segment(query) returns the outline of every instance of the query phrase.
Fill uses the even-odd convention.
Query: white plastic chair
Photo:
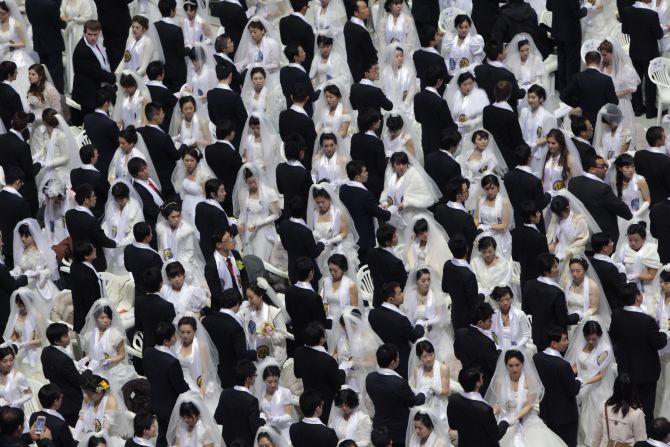
[[[136,331],[133,337],[132,342],[132,346],[126,344],[126,350],[127,354],[142,359],[143,355],[142,356],[143,344],[143,333],[139,331]]]
[[[32,392],[32,398],[24,404],[23,410],[26,415],[30,415],[35,412],[41,411],[42,407],[38,399],[38,393],[42,386],[46,384],[32,379],[27,379],[28,384]]]
[[[84,145],[91,144],[91,141],[87,134],[85,130],[83,130],[77,135],[76,139],[78,147],[82,147]]]
[[[438,20],[438,30],[445,34],[445,38],[453,35],[454,31],[454,20],[457,15],[462,14],[467,14],[464,10],[454,7],[449,7],[441,10]]]
[[[616,26],[613,30],[611,36],[614,39],[619,43],[623,50],[627,53],[629,52],[630,42],[630,35],[623,33],[620,26]]]
[[[540,15],[538,22],[547,26],[551,29],[552,23],[552,19],[553,17],[552,12],[545,9]]]
[[[662,116],[663,106],[664,105],[670,106],[670,59],[662,57],[658,57],[651,61],[648,68],[648,75],[651,80],[657,87],[657,105],[658,109],[657,120],[656,126],[660,125]]]
[[[81,107],[78,103],[71,99],[71,97],[67,96],[66,95],[65,100],[66,104],[70,107],[75,109],[81,111]]]
[[[374,287],[372,279],[368,265],[367,264],[360,267],[357,273],[356,279],[356,283],[359,294],[359,299],[366,301],[371,305],[374,291]]]

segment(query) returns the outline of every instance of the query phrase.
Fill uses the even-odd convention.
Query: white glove
[[[77,362],[77,366],[82,370],[87,369],[87,364],[88,364],[90,360],[89,357],[85,356]]]
[[[270,287],[269,283],[267,281],[264,277],[258,277],[256,280],[257,285],[262,289],[267,291]]]
[[[328,246],[339,244],[343,239],[340,233],[334,237],[326,241]]]
[[[634,282],[638,280],[639,278],[639,274],[635,273],[628,273],[626,276],[628,281],[630,282]]]
[[[324,246],[327,245],[327,240],[324,238],[322,238],[318,240],[317,243],[318,245],[318,243],[322,243]]]
[[[37,276],[38,276],[38,272],[37,272],[33,270],[28,270],[24,272],[25,276],[29,278],[33,278]]]
[[[421,326],[425,327],[427,323],[426,321],[422,319],[418,319],[416,323],[416,326]]]
[[[346,372],[352,369],[354,365],[354,362],[350,360],[344,362],[339,365],[339,369],[340,369]]]
[[[396,215],[398,214],[398,207],[395,205],[390,205],[387,209],[391,214]]]

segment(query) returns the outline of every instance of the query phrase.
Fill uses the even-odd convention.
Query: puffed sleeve
[[[477,34],[476,36],[471,36],[470,39],[469,49],[471,54],[474,56],[474,60],[478,62],[482,62],[484,58],[484,40],[481,35]]]

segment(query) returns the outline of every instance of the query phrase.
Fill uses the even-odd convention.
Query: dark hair
[[[75,191],[75,200],[78,205],[83,205],[85,200],[90,198],[94,193],[94,189],[89,183],[85,183],[78,186]],[[10,182],[7,178],[7,184],[10,184]]]
[[[413,421],[416,422],[420,422],[427,428],[431,430],[435,428],[433,422],[430,417],[427,413],[423,413],[419,410],[414,416]]]
[[[160,289],[162,282],[162,277],[160,269],[157,267],[150,267],[142,272],[142,283],[146,292],[151,293],[157,293]]]
[[[444,76],[442,70],[443,69],[436,65],[431,65],[426,69],[425,76],[425,85],[433,87],[437,85],[439,81],[444,81]]]
[[[430,341],[426,339],[427,340],[422,340],[416,343],[415,346],[415,352],[416,356],[420,358],[423,353],[433,353],[435,352],[433,344]]]
[[[58,112],[51,108],[46,108],[42,113],[42,118],[43,124],[48,126],[54,128],[58,127],[59,123],[57,116]]]
[[[652,126],[647,130],[646,135],[646,140],[648,144],[652,147],[656,145],[657,141],[661,139],[661,138],[664,133],[664,129],[659,126]],[[0,72],[3,65],[0,63]],[[0,80],[4,80],[3,79],[0,78]]]
[[[217,53],[220,53],[224,51],[224,42],[227,40],[232,41],[230,35],[224,32],[224,33],[216,37],[216,38],[214,42],[214,48]]]
[[[398,165],[408,165],[410,164],[409,159],[407,153],[403,152],[394,152],[391,156],[389,161],[390,161],[391,166]]]
[[[10,436],[24,425],[25,416],[23,410],[21,409],[8,406],[0,407],[0,433]]]
[[[382,116],[378,110],[372,109],[364,109],[359,115],[357,121],[358,121],[359,131],[362,133],[372,129],[375,124],[376,123],[382,120]]]
[[[623,286],[621,292],[621,296],[624,306],[631,306],[635,304],[637,298],[641,293],[638,287],[635,283],[629,282]]]
[[[460,74],[457,79],[457,83],[459,87],[466,81],[469,80],[475,81],[475,79],[472,73],[468,71],[467,71]]]
[[[160,212],[162,216],[166,219],[168,219],[170,215],[174,212],[182,213],[181,212],[181,206],[178,204],[174,202],[170,202],[166,204],[165,204],[161,207],[160,208]]]
[[[344,272],[348,272],[348,263],[347,258],[343,254],[335,253],[330,256],[327,261],[328,265],[332,264],[337,266],[339,268]]]
[[[102,384],[105,382],[110,383],[106,379],[98,375],[93,374],[86,377],[82,385],[82,389],[85,391],[100,393],[107,394],[109,388],[105,389],[102,388]]]
[[[428,47],[433,40],[434,42],[437,29],[432,25],[428,25],[419,29],[419,39],[421,47]]]
[[[220,186],[224,185],[223,180],[218,178],[211,178],[206,181],[204,187],[205,185],[205,194],[207,199],[211,199],[212,194],[216,195]]]
[[[165,269],[165,273],[169,280],[179,275],[185,275],[185,269],[182,264],[178,261],[172,261],[166,265]]]
[[[561,177],[564,182],[570,177],[571,173],[570,168],[568,164],[568,152],[565,137],[562,131],[558,129],[551,129],[548,133],[546,138],[551,138],[555,139],[558,144],[560,148],[560,154],[558,160],[558,164],[562,169],[562,173]],[[544,162],[546,163],[551,156],[551,154],[548,150]],[[544,172],[543,174],[543,180],[544,178]]]
[[[96,149],[93,144],[86,144],[81,147],[79,151],[79,155],[80,159],[83,164],[90,164],[95,154]]]
[[[531,219],[537,213],[542,211],[534,201],[526,200],[520,203],[520,212],[523,223],[531,223]]]
[[[497,248],[497,244],[494,238],[490,236],[484,236],[479,239],[477,246],[478,251],[482,251],[492,247],[494,250]]]
[[[173,324],[164,321],[160,321],[156,327],[154,335],[155,335],[155,340],[157,345],[163,345],[167,341],[168,341],[176,334],[176,330]]]
[[[588,51],[584,57],[585,62],[587,65],[596,64],[600,64],[601,60],[601,54],[597,51]]]
[[[305,417],[311,417],[315,415],[316,409],[324,403],[322,398],[319,392],[313,389],[306,389],[300,397],[299,400],[299,406],[301,411]]]
[[[268,365],[262,372],[262,379],[265,380],[269,377],[280,377],[281,375],[281,371],[279,367],[275,365]]]
[[[110,99],[110,95],[109,91],[103,88],[96,90],[95,97],[95,104],[96,108],[101,108],[106,103],[111,101]]]
[[[150,101],[152,102],[147,103],[145,107],[145,111],[146,119],[149,121],[153,121],[160,113],[163,109],[162,105],[159,102],[155,101]]]
[[[528,162],[531,155],[531,148],[525,143],[521,143],[515,147],[514,152],[518,165],[526,165]]]
[[[591,235],[591,246],[594,252],[598,253],[606,246],[607,246],[612,239],[609,234],[601,232]]]
[[[513,299],[513,293],[512,289],[508,286],[498,286],[494,287],[490,295],[491,298],[497,302],[498,302],[504,297],[508,295]]]
[[[571,128],[572,132],[575,136],[579,136],[583,132],[587,131],[587,127],[586,125],[587,119],[580,115],[575,116],[571,116]]]
[[[247,378],[252,377],[256,374],[256,368],[254,364],[250,360],[246,359],[240,359],[235,366],[235,372],[237,380],[237,385],[244,385]]]
[[[363,73],[367,73],[376,65],[378,65],[378,61],[376,59],[372,59],[368,58],[363,60],[361,66]]]
[[[575,257],[570,258],[569,265],[575,264],[577,264],[581,265],[585,272],[588,271],[589,265],[587,261],[583,257],[575,256]]]
[[[295,265],[294,270],[296,277],[297,281],[306,281],[309,277],[310,273],[314,272],[314,264],[313,260],[308,257],[303,256],[297,259]]]
[[[567,332],[565,328],[558,326],[553,326],[548,329],[546,333],[546,341],[547,345],[551,345],[552,342],[558,342],[562,341],[563,335],[567,336]]]
[[[284,152],[286,159],[290,161],[295,160],[300,160],[301,156],[301,153],[304,149],[304,141],[302,141],[302,137],[298,138],[299,134],[290,134],[284,142]]]
[[[16,358],[16,353],[14,349],[10,346],[6,346],[4,347],[0,347],[0,360],[1,360],[11,355]]]
[[[219,81],[224,80],[231,76],[233,72],[233,67],[229,62],[225,61],[221,63],[216,64],[215,71],[216,76]]]
[[[386,121],[386,124],[389,131],[399,131],[403,128],[404,124],[404,122],[401,116],[397,115],[389,115]]]
[[[81,447],[97,447],[101,444],[103,444],[107,447],[107,442],[105,438],[96,436],[91,436],[88,441],[88,445],[84,446]]]
[[[412,229],[414,234],[417,235],[429,231],[428,221],[424,218],[419,218],[414,224],[413,228]]]
[[[670,271],[664,270],[660,272],[660,280],[664,282],[670,282]]]
[[[138,23],[145,31],[148,30],[149,26],[149,22],[147,18],[147,17],[140,15],[136,15],[132,17],[131,22],[132,23]]]
[[[493,174],[488,174],[483,177],[482,178],[480,182],[482,189],[486,188],[492,185],[498,188],[499,189],[500,188],[500,184],[499,180],[497,176]]]
[[[69,328],[63,323],[51,323],[46,329],[46,335],[47,339],[51,345],[59,343],[63,336],[67,335],[69,332]],[[0,350],[0,358],[2,358],[2,354]]]
[[[462,138],[461,134],[456,129],[448,128],[441,133],[440,137],[439,148],[441,149],[448,150],[457,148]]]
[[[306,346],[315,346],[319,345],[322,338],[325,338],[325,331],[323,327],[320,323],[316,321],[312,321],[307,324],[304,331],[304,341]]]
[[[628,166],[635,166],[634,158],[628,153],[622,153],[615,159],[614,163],[616,170],[616,189],[617,195],[620,199],[622,197],[623,183],[624,177],[622,172],[622,168]],[[631,179],[632,182],[634,179]]]
[[[480,302],[475,309],[474,315],[472,320],[473,324],[475,324],[481,321],[483,322],[491,318],[494,313],[492,306],[487,302]]]
[[[601,325],[597,321],[593,320],[589,320],[583,325],[582,332],[585,338],[591,335],[596,335],[601,338],[603,331]]]
[[[14,113],[12,118],[11,125],[12,129],[19,131],[21,131],[26,128],[29,123],[31,122],[31,118],[28,114],[23,111],[18,111]]]
[[[512,86],[510,82],[506,80],[501,80],[496,83],[494,87],[494,99],[499,102],[506,101],[510,98],[512,90]]]
[[[93,32],[102,30],[101,29],[101,25],[99,21],[97,20],[87,20],[84,24],[83,26],[84,30],[84,34],[87,30],[89,31],[93,31]]]
[[[365,167],[365,163],[359,160],[352,160],[347,163],[346,166],[347,177],[353,181],[356,176],[360,175]]]
[[[44,102],[44,97],[43,93],[45,88],[46,78],[46,73],[43,65],[39,64],[32,64],[28,69],[35,72],[38,76],[38,81],[34,84],[31,82],[27,93],[37,97],[40,101]]]
[[[501,42],[495,39],[490,39],[486,44],[484,50],[486,57],[489,61],[495,61],[499,54],[503,53],[503,46]]]
[[[387,368],[393,361],[395,361],[399,354],[398,348],[394,344],[390,343],[385,343],[378,348],[376,352],[376,359],[379,367],[383,368]]]
[[[539,273],[542,274],[550,273],[552,269],[555,262],[557,262],[557,259],[555,255],[550,253],[542,253],[537,256],[536,266]]]
[[[193,332],[197,332],[197,322],[195,318],[191,316],[184,316],[179,319],[176,327],[179,328],[182,326],[186,325],[191,326],[191,328],[195,331]]]
[[[513,349],[509,349],[511,350],[506,351],[504,357],[504,361],[506,365],[507,363],[510,359],[515,358],[517,359],[523,364],[525,360],[523,353],[521,351]]]
[[[223,291],[212,296],[212,306],[215,310],[226,309],[231,309],[236,306],[242,304],[242,296],[237,288],[231,288]]]
[[[304,216],[305,210],[305,202],[301,196],[297,195],[292,197],[289,201],[287,205],[290,217],[295,218],[299,218]]]
[[[306,100],[309,96],[309,88],[306,82],[298,82],[294,84],[293,89],[291,93],[291,97],[294,102],[302,102]]]
[[[459,372],[458,377],[458,381],[461,386],[465,392],[470,392],[475,391],[477,383],[481,380],[482,376],[481,370],[477,367],[470,368],[464,368]]]
[[[566,197],[562,196],[555,196],[551,201],[550,206],[550,210],[554,213],[559,216],[568,209],[570,205],[569,201]]]
[[[144,435],[144,430],[150,430],[156,418],[153,414],[146,412],[140,412],[135,415],[133,422],[134,436],[141,437]]]
[[[17,65],[12,61],[4,61],[0,62],[0,82],[7,80],[10,76],[16,73],[17,69]]]
[[[396,234],[396,228],[388,223],[381,223],[379,227],[376,232],[376,239],[380,247],[385,247],[390,246],[394,235]]]
[[[546,96],[546,91],[542,86],[535,84],[533,84],[528,90],[528,94],[532,93],[534,94],[543,100],[546,100],[547,94]]]
[[[145,240],[152,232],[151,227],[147,222],[142,221],[134,224],[133,229],[133,235],[136,242],[141,242]]]
[[[196,405],[191,402],[182,402],[179,409],[179,416],[182,417],[186,416],[191,417],[200,418],[200,412]]]
[[[448,243],[448,247],[451,252],[455,258],[460,259],[464,259],[468,251],[469,246],[467,241],[463,235],[460,233],[449,239]]]
[[[131,177],[135,178],[139,174],[141,170],[147,167],[147,162],[139,157],[132,157],[128,162],[128,172]]]
[[[5,185],[11,185],[15,183],[20,180],[21,181],[25,181],[25,175],[23,171],[19,167],[15,166],[9,166],[5,171]],[[75,199],[76,202],[76,196]],[[83,204],[83,199],[82,202]],[[77,203],[80,204],[82,203]]]
[[[284,49],[284,54],[289,62],[289,63],[293,63],[295,58],[299,55],[299,47],[298,45],[288,44]]]
[[[324,35],[319,35],[316,40],[317,47],[320,47],[321,45],[328,46],[332,46],[334,42],[332,37],[331,37]]]
[[[400,283],[393,281],[385,283],[384,283],[382,287],[382,297],[384,301],[389,301],[387,300],[393,297],[394,297],[396,289],[400,287]]]
[[[628,226],[626,233],[628,237],[629,236],[636,234],[640,236],[642,239],[646,239],[647,235],[646,228],[647,223],[643,221],[639,221],[641,222],[634,223]]]
[[[337,97],[338,98],[342,98],[342,94],[338,86],[334,84],[330,84],[324,87],[324,92],[331,94]]]
[[[626,416],[631,408],[633,409],[637,409],[642,407],[638,397],[637,388],[627,373],[621,373],[616,377],[612,391],[612,395],[606,402],[606,406],[612,406],[615,413],[621,412],[622,416]]]
[[[371,433],[371,441],[374,447],[388,447],[392,445],[392,437],[387,427],[383,426],[378,427],[373,429]]]
[[[659,441],[664,441],[670,433],[670,423],[667,418],[662,417],[654,419],[647,433],[648,433],[649,438]]]
[[[457,177],[449,180],[446,186],[445,195],[446,199],[450,201],[456,201],[458,195],[462,193],[462,185],[465,184],[469,187],[470,183],[468,179],[461,177]]]
[[[138,88],[137,83],[135,79],[132,75],[128,74],[121,74],[119,78],[119,85],[123,88],[129,88],[133,87]]]
[[[160,76],[164,74],[165,70],[164,64],[160,61],[156,60],[157,61],[152,61],[147,65],[146,72],[147,77],[150,81],[155,80]]]
[[[120,199],[129,198],[130,194],[130,190],[127,184],[123,182],[117,182],[112,186],[111,190],[111,194],[114,199]]]
[[[350,408],[353,409],[357,408],[359,404],[359,398],[357,393],[353,389],[347,388],[343,388],[336,393],[334,397],[334,404],[339,407],[340,405],[345,404]]]
[[[174,0],[159,0],[158,5],[159,12],[160,12],[162,17],[168,17],[170,16],[172,11],[176,9],[176,1]]]
[[[43,409],[44,408],[50,408],[62,395],[61,388],[57,384],[53,383],[48,383],[41,387],[38,393],[38,399]]]
[[[89,256],[94,252],[95,248],[90,242],[77,241],[74,245],[74,249],[73,258],[75,262],[84,262],[85,257]]]
[[[192,96],[188,95],[186,96],[182,96],[178,101],[179,106],[180,110],[183,109],[184,105],[190,102],[193,106],[195,112],[197,110],[197,106],[195,100]]]
[[[236,127],[235,123],[231,120],[227,119],[223,119],[216,124],[216,128],[215,135],[216,133],[216,138],[221,140],[224,139],[235,132]]]

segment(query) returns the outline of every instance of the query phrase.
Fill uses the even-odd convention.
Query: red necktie
[[[160,192],[154,183],[149,179],[148,182],[149,186],[158,194],[160,195]]]
[[[231,259],[228,257],[226,260],[227,267],[229,271],[232,281],[233,284],[236,288],[237,286],[236,277],[234,269],[232,263]]]

